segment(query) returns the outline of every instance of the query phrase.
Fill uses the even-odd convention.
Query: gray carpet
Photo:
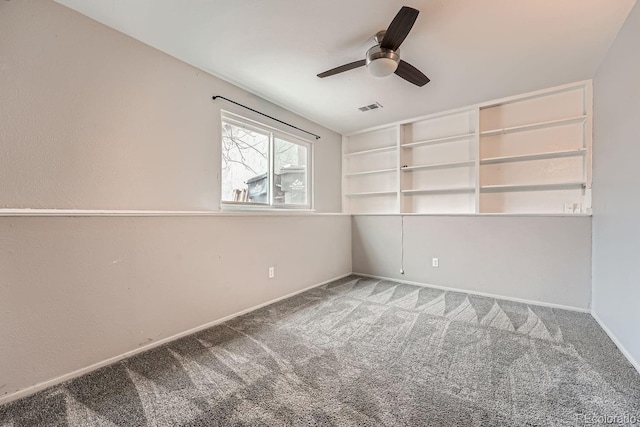
[[[595,425],[605,416],[640,417],[640,376],[620,353],[590,315],[360,277],[350,276],[102,369],[0,408],[0,426],[272,426],[295,425],[350,426],[387,425],[424,426],[550,426]]]

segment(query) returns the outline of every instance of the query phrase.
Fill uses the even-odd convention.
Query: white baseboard
[[[636,370],[640,375],[640,363],[634,359],[634,358],[631,354],[620,341],[617,337],[606,325],[595,312],[591,312],[592,316],[617,347],[630,363]]]
[[[348,273],[322,282],[288,294],[230,315],[224,317],[171,336],[124,353],[104,360],[74,371],[17,391],[13,393],[0,397],[0,405],[28,396],[37,392],[59,384],[78,377],[98,369],[115,363],[127,358],[184,337],[209,328],[269,305],[331,282],[353,274]]]
[[[511,301],[527,304],[561,309],[586,313],[591,313],[590,309],[586,308],[582,308],[538,301],[531,300],[481,292],[458,288],[435,285],[427,284],[419,282],[410,281],[367,274],[354,272],[353,274],[377,279],[386,280],[418,286],[438,289],[446,291],[451,291],[464,293],[486,297]]]
[[[37,384],[4,396],[0,398],[0,405],[25,397],[45,389],[78,377],[93,371],[154,348],[214,326],[274,303],[280,301],[325,284],[348,276],[352,274],[413,285],[434,288],[449,291],[453,291],[528,304],[543,306],[587,313],[592,314],[595,319],[633,366],[640,372],[640,365],[635,361],[618,340],[596,315],[587,309],[542,302],[487,293],[473,291],[457,288],[434,285],[354,272],[341,275],[336,277],[291,293],[241,311],[207,323],[188,330],[107,359],[52,379]]]

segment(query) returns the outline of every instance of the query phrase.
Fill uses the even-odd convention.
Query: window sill
[[[238,202],[221,202],[220,210],[224,212],[253,212],[257,211],[264,212],[303,212],[312,213],[316,210],[304,205],[273,206],[265,204]]]

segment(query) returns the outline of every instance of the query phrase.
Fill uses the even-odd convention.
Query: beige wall
[[[167,217],[0,218],[0,386],[0,401],[15,392],[147,345],[297,291],[351,272],[350,235],[350,219],[347,215],[327,215]],[[270,266],[275,266],[276,277],[268,280],[267,273]]]
[[[218,209],[220,196],[220,107],[246,114],[223,101],[212,101],[212,95],[221,95],[320,135],[321,139],[315,145],[315,198],[317,211],[338,213],[341,209],[340,192],[341,139],[339,135],[98,23],[50,0],[0,1],[0,208],[160,209],[179,210]]]
[[[640,158],[640,125],[638,121],[640,110],[640,59],[638,43],[640,39],[640,4],[636,4],[601,66],[594,80],[594,106],[593,229],[593,313],[640,372],[640,308],[640,222],[638,222],[640,177],[638,162]]]
[[[583,309],[589,309],[591,297],[591,217],[546,216],[454,216],[422,215],[404,216],[404,275],[400,275],[401,257],[401,217],[397,215],[382,216],[370,215],[355,215],[352,221],[353,268],[354,272],[507,297]],[[439,258],[439,268],[431,266],[433,257]]]
[[[322,212],[340,212],[341,136],[48,0],[0,1],[0,208],[33,208],[129,210],[218,210],[220,194],[220,108],[227,105],[210,99],[217,93],[323,136],[315,145],[315,208]],[[244,216],[77,217],[11,217],[0,215],[0,402],[13,399],[65,375],[269,301],[351,272],[350,218],[342,215]],[[267,269],[276,266],[276,279],[267,280]]]

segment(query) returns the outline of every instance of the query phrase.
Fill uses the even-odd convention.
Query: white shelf
[[[474,192],[476,187],[450,187],[448,188],[422,189],[416,189],[402,190],[401,193],[405,195],[422,194],[427,194],[450,193],[459,193]]]
[[[373,192],[367,192],[353,193],[349,193],[345,194],[345,197],[365,197],[369,196],[390,195],[395,195],[397,191],[375,191]]]
[[[559,189],[582,188],[586,186],[585,181],[576,181],[572,182],[539,184],[520,184],[498,185],[488,185],[480,187],[480,191],[490,192],[508,191],[512,192],[521,191],[539,191]]]
[[[426,145],[430,145],[450,142],[472,138],[476,133],[467,133],[469,134],[464,134],[446,137],[438,138],[407,143],[401,145],[402,148],[413,148],[419,146]]]
[[[587,117],[586,115],[581,115],[583,116],[579,116],[562,119],[529,124],[511,127],[504,128],[485,131],[480,132],[480,136],[489,136],[501,134],[509,133],[532,130],[548,127],[556,126],[575,123],[579,123],[585,121]]]
[[[386,169],[374,170],[359,172],[350,173],[343,175],[346,177],[359,176],[363,175],[378,174],[382,173],[395,172],[397,168],[392,168],[390,169]]]
[[[411,172],[417,170],[433,169],[446,168],[458,167],[471,166],[475,166],[475,160],[469,160],[471,161],[453,162],[436,164],[412,166],[402,167],[400,171],[407,172]]]
[[[396,150],[397,147],[395,145],[393,146],[384,147],[372,149],[348,153],[345,153],[344,156],[347,157],[363,155],[369,154],[386,152]]]
[[[532,154],[486,158],[480,160],[480,164],[491,164],[508,162],[512,162],[534,160],[555,158],[579,156],[586,153],[586,149],[578,149],[576,150],[572,150],[556,151]]]

